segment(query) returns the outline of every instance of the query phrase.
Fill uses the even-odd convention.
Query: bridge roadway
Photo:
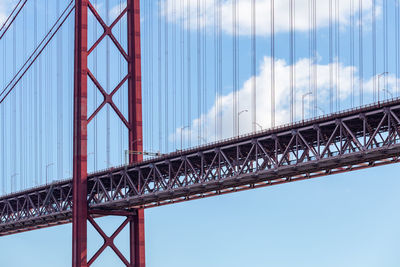
[[[88,195],[89,210],[128,210],[140,207],[146,208],[243,190],[297,181],[326,175],[399,162],[400,148],[400,100],[396,99],[379,104],[367,106],[285,126],[177,152],[128,166],[122,166],[91,174],[88,178]],[[71,222],[72,206],[72,180],[65,180],[0,197],[0,235],[7,235]]]

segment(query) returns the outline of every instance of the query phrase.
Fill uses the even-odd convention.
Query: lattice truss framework
[[[88,177],[88,201],[90,210],[125,210],[130,208],[151,207],[242,190],[302,180],[326,175],[399,162],[400,144],[400,100],[384,104],[366,107],[314,120],[225,141],[185,151],[177,152],[158,158],[93,174]],[[32,189],[0,198],[0,236],[69,222],[71,218],[72,181],[63,181],[46,186]]]

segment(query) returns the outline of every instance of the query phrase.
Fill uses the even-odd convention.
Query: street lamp
[[[392,99],[393,99],[393,95],[388,89],[384,88],[383,87],[382,91],[386,91],[389,95],[390,94]]]
[[[187,128],[189,128],[188,124],[187,126],[180,127],[181,138],[180,143],[181,141],[181,152],[183,149],[183,130]]]
[[[240,115],[246,112],[248,112],[248,110],[246,109],[244,110],[243,110],[239,112],[238,113],[238,123],[237,136],[241,135],[240,134]]]
[[[388,72],[384,72],[378,75],[378,104],[380,101],[380,78],[387,74],[388,74]]]
[[[54,165],[54,163],[50,163],[46,165],[46,184],[48,184],[48,168],[53,165]]]
[[[302,95],[302,119],[304,122],[304,98],[307,96],[312,94],[312,92],[309,92]]]
[[[253,124],[259,127],[260,127],[260,128],[262,132],[263,128],[259,123],[255,122]]]
[[[207,141],[204,137],[200,136],[198,136],[198,139],[204,141],[204,143],[207,143]]]
[[[125,150],[125,165],[128,165],[129,163],[129,155],[133,155],[132,151],[128,150]],[[133,141],[132,144],[132,145],[136,143],[137,142],[143,141],[140,139],[140,138],[138,139]]]
[[[323,115],[325,115],[325,111],[324,110],[317,106],[317,109],[321,111]]]

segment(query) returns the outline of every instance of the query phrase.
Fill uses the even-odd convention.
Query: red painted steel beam
[[[128,16],[128,55],[129,59],[128,66],[128,72],[130,75],[128,82],[129,120],[131,127],[129,130],[129,151],[143,151],[142,97],[141,88],[141,57],[140,34],[140,0],[127,0]],[[139,209],[130,222],[130,237],[131,247],[130,254],[131,258],[130,261],[132,266],[137,267],[145,267],[145,240],[144,217],[144,209]],[[130,155],[130,164],[144,160],[142,154],[135,153]]]
[[[72,220],[73,226],[72,249],[72,267],[87,267],[87,217],[88,213],[87,202],[87,40],[88,0],[75,0],[75,46],[74,55],[75,59],[74,78],[74,113],[73,160],[73,216]]]

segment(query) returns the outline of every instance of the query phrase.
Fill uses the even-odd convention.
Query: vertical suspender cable
[[[359,101],[360,106],[363,105],[363,28],[362,24],[363,19],[362,2],[364,0],[359,0]]]
[[[373,78],[373,101],[376,102],[377,90],[377,82],[376,71],[377,63],[376,59],[377,51],[376,46],[377,48],[376,37],[376,0],[372,0],[372,58]]]
[[[150,131],[149,129],[150,135],[149,137],[150,141],[150,151],[154,151],[153,147],[154,145],[154,120],[155,122],[154,115],[154,90],[154,75],[153,77],[154,69],[154,60],[153,56],[154,52],[154,41],[153,43],[154,34],[153,32],[154,28],[153,24],[154,18],[153,13],[154,15],[153,1],[149,1],[150,7],[150,14],[149,18],[150,26],[150,33],[149,37],[150,47],[150,60],[149,58],[150,66],[150,86],[149,90],[150,96],[150,107],[149,105],[151,117],[150,126]]]
[[[11,159],[13,160],[12,165],[12,171],[11,175],[12,183],[11,182],[12,187],[12,191],[16,191],[16,170],[17,172],[16,165],[17,162],[15,150],[16,152],[16,99],[16,95],[14,94],[12,98],[12,104],[11,108],[12,112],[11,121],[11,133],[12,145],[10,149],[11,153]],[[13,35],[13,75],[17,74],[16,73],[16,63],[17,65],[16,58],[16,37],[17,27],[18,23],[14,22]]]
[[[164,71],[165,75],[164,80],[165,84],[164,101],[164,117],[165,115],[164,121],[165,133],[164,137],[165,141],[165,152],[168,152],[168,133],[169,119],[168,108],[169,94],[168,77],[169,73],[168,72],[169,65],[168,64],[168,60],[169,56],[168,51],[169,46],[168,39],[169,38],[168,33],[169,13],[169,1],[171,0],[167,0],[165,1],[166,5],[165,19],[164,30],[164,39],[165,45],[164,49],[165,57],[164,61],[165,65],[165,69]]]
[[[62,28],[57,35],[57,94],[57,179],[62,178],[63,174],[63,100],[64,102],[63,95],[63,78],[62,55]],[[60,1],[57,1],[56,7],[57,9],[57,16],[61,15],[60,14]]]
[[[187,27],[188,31],[187,36],[187,70],[188,78],[187,82],[188,86],[187,91],[188,89],[187,100],[187,111],[188,115],[187,119],[188,135],[188,144],[189,148],[191,145],[191,106],[192,108],[191,101],[191,31],[190,33],[191,27],[191,0],[187,0],[188,4],[187,5]]]
[[[23,145],[24,135],[25,131],[22,131],[23,123],[22,107],[23,105],[23,96],[22,92],[28,85],[27,79],[29,80],[29,86],[31,86],[33,81],[33,90],[36,91],[36,63],[33,67],[33,80],[30,72],[28,77],[24,76],[20,83],[20,87],[18,91],[14,93],[16,98],[18,98],[18,104],[19,108],[18,113],[18,117],[19,127],[18,134],[12,138],[16,138],[19,136],[18,144],[19,148],[18,171],[19,175],[20,181],[20,187],[23,188],[25,187],[24,178],[25,176],[23,170]],[[26,54],[27,50],[26,17],[26,12],[23,12],[22,17],[22,37],[23,35],[22,43],[23,41],[22,50],[22,58],[25,59]],[[37,120],[35,122],[31,131],[34,138],[35,143]],[[36,180],[37,178],[37,163],[34,167],[33,179]],[[33,117],[35,121],[36,119],[36,109],[30,114],[34,114]],[[36,159],[37,157],[36,153],[35,155],[36,149],[33,154]],[[33,101],[36,105],[36,99],[34,97]],[[17,151],[17,145],[13,150]],[[35,148],[37,147],[37,144],[34,144]],[[30,77],[31,79],[26,78]],[[34,108],[36,108],[35,104]]]
[[[202,131],[201,130],[202,126],[201,115],[201,101],[202,97],[201,92],[202,85],[201,82],[202,74],[201,45],[201,39],[200,26],[201,28],[200,21],[200,0],[197,0],[196,15],[197,13],[197,67],[197,117],[199,120],[198,130],[197,135],[198,143],[200,146],[201,140],[201,135]]]
[[[276,0],[270,0],[270,25],[271,29],[270,38],[271,60],[271,127],[275,127],[275,24],[275,18],[274,14],[275,8],[274,1]]]
[[[254,132],[256,131],[257,121],[257,116],[256,87],[257,87],[256,80],[256,1],[252,0],[251,5],[251,17],[252,15],[251,21],[252,25],[251,26],[251,51],[252,57],[251,64],[252,86],[252,98],[251,102],[252,108],[252,131]]]
[[[179,1],[180,5],[180,10],[181,14],[180,19],[180,68],[180,114],[181,112],[180,125],[182,127],[184,127],[185,123],[184,111],[185,107],[185,92],[186,92],[184,84],[185,83],[184,74],[185,67],[184,66],[185,62],[184,58],[185,44],[185,37],[184,32],[185,34],[184,27],[185,29],[184,21],[185,15],[184,17],[185,12],[184,7],[184,3],[183,1]]]
[[[313,78],[312,66],[313,62],[313,41],[312,43],[313,37],[313,29],[312,31],[313,23],[313,8],[312,10],[313,4],[313,0],[308,0],[308,29],[309,27],[308,34],[308,55],[309,59],[308,64],[308,71],[309,79],[308,81],[309,85],[310,95],[314,93],[312,80]],[[313,117],[314,115],[314,103],[310,101],[310,108],[313,112]],[[312,105],[312,110],[311,107],[311,103]]]
[[[50,66],[51,58],[50,60],[51,47],[49,47],[49,51],[45,55],[45,61],[44,74],[45,72],[44,81],[44,101],[48,103],[44,107],[44,112],[48,117],[48,114],[52,114],[51,105],[52,107],[52,102],[50,96],[50,83],[49,79],[51,70]],[[46,155],[44,164],[43,168],[45,169],[47,164],[52,160],[51,156],[51,152],[50,148],[52,144],[51,135],[52,130],[50,126],[51,122],[51,115],[50,118],[48,118],[45,126],[48,130],[45,131],[45,147]],[[49,27],[49,23],[48,16],[45,16],[45,31],[47,31]],[[45,2],[45,14],[48,14],[49,10],[48,6],[49,4],[47,0]],[[46,182],[45,179],[47,177],[43,177],[43,182]]]
[[[219,76],[218,87],[218,123],[219,127],[218,132],[218,139],[222,139],[222,128],[223,130],[222,121],[222,82],[223,74],[222,70],[223,68],[222,63],[223,65],[222,58],[222,4],[221,0],[217,0],[218,2],[218,72]]]
[[[164,36],[165,46],[164,50],[165,54],[165,71],[164,69],[165,75],[164,79],[165,83],[165,92],[164,97],[165,95],[164,104],[164,112],[165,118],[164,122],[165,130],[165,152],[168,152],[168,141],[169,119],[169,111],[168,107],[169,97],[169,85],[168,81],[169,81],[168,77],[169,73],[168,71],[169,67],[169,17],[169,1],[171,0],[166,0],[166,10],[165,15],[166,13],[165,24],[165,31]]]
[[[111,142],[110,115],[110,105],[106,105],[106,166],[107,168],[111,166],[110,152],[111,146]],[[111,90],[110,85],[110,42],[109,38],[106,38],[106,89],[109,94]],[[109,26],[110,16],[110,10],[109,1],[111,0],[107,0],[105,1],[106,9],[106,13],[105,18],[107,26]]]
[[[161,65],[161,4],[159,1],[158,6],[158,29],[157,27],[158,33],[158,62],[158,110],[157,119],[159,123],[158,124],[159,139],[157,148],[161,149],[162,141],[162,121],[161,117],[162,112],[161,108],[162,92],[161,88],[162,84],[161,83],[162,75],[161,70],[162,72]]]
[[[172,41],[172,62],[173,68],[172,66],[173,76],[172,74],[173,80],[173,111],[173,130],[175,131],[177,127],[177,86],[178,82],[177,77],[177,68],[176,64],[177,58],[177,35],[176,37],[177,32],[177,28],[176,7],[176,1],[172,1],[173,16],[173,20]],[[176,135],[174,135],[174,143],[173,147],[175,151],[177,144],[176,139]]]
[[[43,120],[43,104],[42,106],[43,100],[43,90],[44,88],[42,82],[42,77],[43,73],[42,68],[42,58],[38,58],[38,69],[39,67],[38,76],[39,79],[38,84],[38,97],[39,103],[38,107],[39,125],[38,124],[39,130],[39,146],[38,157],[39,176],[36,181],[36,185],[41,183],[43,175]],[[35,24],[35,37],[37,39],[38,13],[37,0],[35,0],[34,4]],[[35,46],[37,45],[37,41],[36,41],[35,42]]]
[[[399,21],[399,3],[396,2],[395,5],[395,45],[396,53],[395,51],[396,61],[395,59],[396,65],[396,97],[400,96],[399,95],[399,47],[399,26],[400,28]]]
[[[313,61],[313,41],[312,43],[313,37],[313,29],[312,31],[313,23],[313,19],[312,21],[313,13],[313,8],[312,10],[313,4],[313,0],[308,0],[308,52],[308,58],[309,56],[308,65],[308,79],[309,93],[310,97],[314,92],[313,87],[313,81],[312,83],[313,75],[312,69]],[[314,104],[311,100],[309,103],[309,110],[312,111],[312,115],[314,116]],[[332,9],[332,2],[330,2],[330,6]],[[332,72],[332,67],[330,69]],[[331,44],[331,48],[333,48],[332,46]],[[333,61],[331,61],[332,65]]]
[[[207,48],[206,21],[206,17],[205,15],[207,11],[206,10],[206,5],[205,1],[202,1],[203,5],[202,20],[202,24],[203,34],[202,32],[203,38],[203,79],[202,83],[203,87],[202,92],[202,114],[204,114],[204,116],[202,116],[203,121],[202,122],[202,134],[204,141],[207,141],[206,134],[206,126],[205,128],[206,120],[206,115],[205,117],[207,98],[207,86],[206,88],[207,74],[206,68],[207,64]]]
[[[384,59],[383,57],[384,65],[384,73],[388,73],[388,1],[383,1],[383,12],[384,34],[383,42],[384,48]],[[385,98],[387,98],[388,90],[389,90],[388,85],[388,75],[384,75],[384,88],[386,88],[386,90],[384,92]]]
[[[399,93],[399,78],[400,74],[399,69],[399,55],[400,57],[399,48],[400,50],[399,44],[399,40],[400,36],[399,31],[400,24],[399,22],[400,4],[396,2],[395,7],[395,47],[396,51],[395,54],[396,60],[395,58],[396,77],[396,97],[398,97]]]
[[[93,132],[94,130],[93,137],[93,171],[97,171],[98,167],[97,166],[98,162],[97,158],[98,152],[97,145],[98,147],[98,122],[97,117],[99,116],[95,116],[93,122]],[[97,78],[98,68],[97,63],[98,59],[98,55],[97,50],[96,48],[93,52],[93,68],[94,74]],[[98,103],[97,94],[97,90],[98,90],[94,84],[93,85],[93,90],[94,94],[93,101],[93,107],[97,107]],[[97,32],[98,28],[97,24],[97,20],[94,16],[93,19],[93,23],[94,27],[93,34],[93,40],[95,40],[97,36]],[[95,0],[95,5],[97,5],[98,1],[99,0]]]
[[[16,141],[17,133],[17,126],[16,122],[17,118],[17,112],[16,108],[17,104],[17,100],[15,94],[14,94],[12,98],[12,105],[11,107],[12,111],[11,122],[11,135],[12,141],[11,154],[11,158],[13,161],[12,166],[12,172],[11,176],[12,182],[12,191],[16,191],[16,180],[15,182],[16,177],[17,165],[16,167],[17,161],[17,157],[15,152],[17,145]],[[17,22],[14,22],[13,37],[13,72],[14,76],[16,74],[17,56],[17,32],[18,26]]]
[[[333,8],[332,5],[332,1],[334,0],[329,0],[329,78],[330,90],[329,94],[330,98],[330,113],[333,113],[333,34],[332,15]]]
[[[340,0],[334,0],[336,1],[335,12],[335,17],[336,38],[335,36],[336,44],[336,110],[339,111],[340,109],[340,84],[341,86],[340,75],[340,34],[339,15],[340,17],[339,11],[340,9],[339,4]]]
[[[316,4],[316,0],[313,0],[313,24],[312,28],[313,32],[313,82],[314,106],[314,113],[316,117],[317,115],[318,101],[318,95],[317,76],[317,34],[316,15],[316,11],[317,7]]]
[[[213,0],[213,28],[214,48],[214,87],[215,105],[216,105],[214,117],[214,137],[215,135],[214,141],[217,141],[217,137],[218,133],[217,129],[218,125],[217,119],[218,111],[218,74],[217,69],[218,61],[218,57],[217,52],[218,54],[217,43],[217,0]]]
[[[354,66],[354,0],[350,0],[350,43],[349,47],[350,51],[350,65],[353,69]],[[354,108],[354,79],[355,75],[353,70],[351,72],[351,107]]]
[[[290,88],[290,94],[289,98],[290,104],[290,123],[294,123],[294,104],[293,106],[294,100],[294,52],[293,54],[294,48],[294,41],[293,36],[294,38],[293,18],[294,18],[293,13],[293,0],[289,0],[289,25],[290,29],[289,54],[289,58],[290,70],[289,74]]]
[[[38,160],[35,164],[38,170],[37,175],[34,179],[34,184],[37,185],[39,181],[38,179],[41,175],[41,165],[42,167],[41,160],[41,118],[41,101],[40,97],[41,87],[39,86],[38,75],[38,70],[36,65],[34,71],[34,88],[37,93],[36,98],[35,96],[35,101],[37,101],[37,105],[35,108],[37,124],[36,125],[36,138],[35,142],[37,145],[36,156]],[[34,11],[33,9],[34,21],[34,46],[37,47],[38,29],[37,4],[37,0],[34,0],[33,4]],[[36,61],[39,66],[39,73],[40,71],[40,58]],[[21,172],[22,174],[22,169]]]
[[[124,126],[121,122],[118,131],[119,129],[119,147],[120,163],[124,163],[124,138],[123,134]],[[119,79],[117,80],[121,81],[123,77],[122,76],[123,69],[122,62],[122,57],[119,57],[119,63],[118,67]],[[119,102],[119,107],[123,113],[124,108],[123,103],[123,99],[124,97],[122,93],[120,93],[118,98]],[[144,38],[143,36],[144,42],[149,37],[146,30],[148,21],[146,20],[144,23]],[[118,32],[119,40],[122,44],[122,23],[119,23]],[[145,118],[144,125],[145,132],[147,130],[146,126],[148,122],[147,115],[147,108],[143,110]],[[147,46],[140,46],[144,51],[145,63],[147,67],[148,62],[146,56]],[[119,0],[118,7],[118,14],[122,14],[122,0]],[[144,87],[144,101],[147,101],[148,86]],[[143,75],[146,85],[148,85],[147,80],[148,75],[148,71],[146,69]],[[146,5],[143,5],[143,10],[146,15]]]
[[[1,168],[2,175],[1,179],[2,191],[2,195],[6,194],[6,151],[5,147],[6,131],[6,126],[5,119],[6,121],[5,110],[5,106],[6,102],[1,105],[1,130],[0,128],[1,134],[1,141],[0,139],[1,145],[1,149],[2,153],[0,157],[1,158],[1,162],[2,170]],[[7,42],[6,37],[2,43],[3,45],[3,58],[2,56],[4,63],[6,60],[6,46]],[[5,83],[6,79],[6,68],[3,68],[3,83]]]
[[[293,114],[294,121],[296,118],[296,1],[293,1],[293,44],[293,53],[292,51],[293,57],[293,83],[294,81],[293,88]]]
[[[233,65],[232,63],[233,71],[233,76],[232,74],[233,82],[233,95],[232,93],[233,99],[232,98],[233,104],[233,136],[238,135],[239,135],[238,120],[237,99],[237,86],[236,88],[237,60],[236,55],[237,55],[236,51],[237,47],[236,32],[236,14],[237,16],[236,8],[236,4],[237,0],[232,0],[232,40],[233,42],[232,47],[232,51]]]
[[[67,114],[69,114],[68,121],[68,134],[69,132],[68,141],[69,139],[68,146],[68,164],[69,176],[72,177],[73,169],[72,163],[73,157],[72,153],[73,149],[72,141],[73,137],[73,129],[72,131],[73,125],[73,92],[74,94],[73,85],[73,66],[74,60],[72,56],[74,43],[72,36],[74,36],[74,23],[72,19],[70,19],[69,24],[69,43],[68,41],[69,46],[67,56],[68,54],[68,70],[69,68],[68,77],[68,109]],[[92,156],[95,158],[95,155]]]

